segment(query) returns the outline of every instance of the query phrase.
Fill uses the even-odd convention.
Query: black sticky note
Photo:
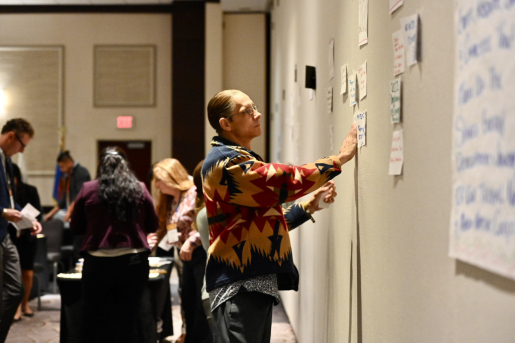
[[[316,68],[312,66],[306,66],[306,70],[305,87],[308,88],[312,89],[316,89]]]

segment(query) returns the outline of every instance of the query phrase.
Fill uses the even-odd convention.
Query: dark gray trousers
[[[21,302],[23,294],[23,286],[21,280],[21,274],[19,256],[16,247],[11,241],[7,232],[4,238],[0,245],[0,291],[2,298],[0,302],[0,342],[5,342],[9,330],[18,307]]]
[[[272,317],[274,298],[271,296],[257,292],[240,291],[238,294],[222,304],[213,311],[213,334],[215,343],[269,343],[271,338]]]

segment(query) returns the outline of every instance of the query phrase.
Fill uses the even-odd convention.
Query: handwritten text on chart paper
[[[366,119],[367,111],[363,111],[363,112],[356,114],[356,116],[355,121],[357,125],[358,147],[359,148],[366,145]]]
[[[515,130],[515,68],[515,0],[491,0],[477,1],[459,0],[455,15],[455,34],[456,48],[453,129],[453,188],[450,233],[450,256],[515,279],[515,141],[512,134]]]

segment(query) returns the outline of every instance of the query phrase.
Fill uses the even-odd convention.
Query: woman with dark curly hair
[[[121,149],[114,147],[107,147],[100,156],[96,180],[85,183],[76,199],[71,219],[71,230],[76,234],[85,234],[81,252],[84,257],[84,263],[82,275],[83,303],[82,342],[151,342],[156,343],[156,327],[147,287],[149,272],[148,256],[150,251],[146,236],[158,229],[158,220],[151,197],[144,184],[138,181],[129,169],[125,154]]]

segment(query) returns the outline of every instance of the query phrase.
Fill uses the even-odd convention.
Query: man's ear
[[[229,120],[225,118],[220,118],[219,121],[219,123],[222,129],[226,131],[231,131],[231,127],[229,123]]]

